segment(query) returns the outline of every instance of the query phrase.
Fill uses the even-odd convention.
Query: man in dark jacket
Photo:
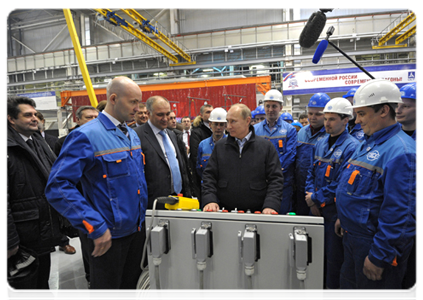
[[[39,263],[37,273],[33,276],[33,280],[22,281],[8,280],[11,286],[18,289],[49,289],[50,266],[51,262],[50,255],[51,249],[59,244],[62,236],[59,230],[59,221],[57,212],[50,206],[45,197],[44,191],[51,167],[56,157],[52,151],[38,131],[38,120],[36,116],[35,103],[32,99],[24,97],[11,97],[7,99],[8,121],[8,140],[7,144],[8,150],[8,189],[7,193],[8,203],[8,259],[12,260],[14,255],[19,255],[19,249],[29,249],[37,254]]]
[[[134,129],[138,135],[141,142],[141,147],[145,157],[145,175],[148,188],[148,209],[152,208],[154,200],[158,197],[181,193],[187,197],[191,197],[191,192],[189,178],[183,157],[179,149],[176,135],[173,131],[167,129],[169,117],[171,111],[169,101],[160,96],[152,96],[147,100],[146,104],[149,116],[148,122]],[[175,152],[173,154],[176,158],[179,174],[181,182],[181,189],[179,190],[171,183],[175,183],[176,176],[171,169],[169,160],[170,155],[165,152],[164,138],[166,137]],[[156,208],[160,209],[164,208],[164,204],[158,204]],[[160,132],[164,132],[165,137],[160,136]]]
[[[235,104],[229,110],[227,116],[227,130],[230,135],[216,143],[208,164],[203,174],[202,206],[204,211],[217,211],[223,207],[228,210],[234,209],[253,212],[260,211],[265,214],[277,213],[280,209],[283,189],[283,176],[277,152],[272,143],[259,136],[255,136],[254,127],[250,125],[251,119],[251,111],[243,104]]]
[[[201,141],[211,136],[212,132],[208,124],[209,124],[208,120],[210,116],[211,111],[213,110],[213,106],[209,104],[204,104],[200,109],[200,116],[198,116],[194,119],[193,124],[191,131],[190,142],[190,158],[189,156],[191,170],[192,170],[193,185],[192,192],[193,190],[193,195],[200,199],[201,195],[201,179],[195,170],[196,170],[197,156],[198,147]]]

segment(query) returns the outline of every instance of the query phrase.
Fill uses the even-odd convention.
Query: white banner
[[[353,87],[359,86],[372,79],[367,74],[358,69],[358,72],[347,72],[344,73],[340,70],[308,71],[291,72],[291,73],[284,74],[283,85],[283,91],[284,95],[290,95],[298,93],[305,93],[328,92],[340,90],[347,90]],[[406,69],[384,70],[379,70],[368,72],[375,78],[388,80],[396,84],[401,85],[416,81],[415,75],[417,70],[415,69],[404,68]]]
[[[39,92],[31,93],[19,94],[16,96],[21,96],[30,98],[34,100],[36,104],[36,109],[39,110],[55,110],[58,108],[56,96],[55,91],[50,91],[48,92]]]

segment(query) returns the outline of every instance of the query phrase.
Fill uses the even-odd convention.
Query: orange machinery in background
[[[142,102],[145,102],[150,96],[159,95],[164,97],[170,101],[172,110],[175,111],[178,117],[188,116],[193,117],[199,114],[200,107],[206,102],[216,107],[222,107],[228,110],[231,105],[240,102],[246,104],[251,110],[255,109],[257,105],[256,96],[257,92],[264,94],[271,88],[271,76],[257,76],[257,77],[220,79],[214,78],[205,80],[193,81],[184,81],[169,83],[139,85],[142,92]],[[61,106],[71,105],[74,111],[79,107],[85,105],[91,105],[86,89],[79,91],[65,91],[61,92]],[[94,89],[98,102],[106,99],[106,88]],[[67,103],[72,99],[72,104]]]

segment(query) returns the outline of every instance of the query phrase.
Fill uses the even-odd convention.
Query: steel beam
[[[92,106],[97,107],[98,103],[92,84],[85,61],[81,48],[74,24],[72,16],[70,9],[63,9],[70,35],[78,61],[86,88],[87,88],[88,95]]]
[[[45,52],[48,48],[60,35],[64,30],[65,28],[66,30],[67,26],[66,24],[59,32],[46,46],[41,52]]]
[[[415,25],[409,29],[395,40],[395,44],[397,45],[401,43],[416,33],[416,25]]]
[[[120,27],[128,32],[138,38],[145,43],[168,58],[176,63],[178,61],[177,57],[172,54],[149,37],[141,31],[137,29],[133,26],[127,22],[126,26],[122,25],[120,25],[116,19],[112,17],[108,19],[107,13],[112,11],[108,9],[95,9],[95,10],[105,17],[113,24]],[[115,14],[115,16],[120,18],[119,16]]]
[[[392,38],[397,34],[404,28],[410,24],[415,20],[416,20],[416,15],[413,13],[411,13],[397,25],[393,28],[379,40],[379,44],[377,45],[381,46],[386,43],[386,42]]]
[[[148,31],[155,36],[160,40],[166,45],[177,53],[182,57],[188,62],[191,62],[191,57],[169,38],[159,30],[156,32],[153,30]],[[134,9],[122,9],[124,12],[140,25],[142,24],[142,21],[149,21],[146,19]]]
[[[24,43],[20,41],[16,38],[12,36],[12,39],[16,41],[18,43],[34,53],[36,53],[36,51],[35,51],[28,46],[24,44]]]

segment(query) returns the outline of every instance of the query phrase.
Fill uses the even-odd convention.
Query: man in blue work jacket
[[[335,192],[338,185],[339,176],[343,168],[348,164],[348,160],[354,152],[359,143],[356,139],[349,134],[346,128],[349,118],[353,117],[353,111],[351,103],[347,100],[343,98],[334,98],[327,103],[324,110],[324,120],[325,130],[329,135],[324,138],[319,140],[313,148],[313,166],[309,170],[306,185],[306,193],[305,200],[313,215],[324,217],[325,237],[324,247],[325,251],[324,257],[325,261],[325,288],[335,289],[339,288],[339,276],[341,267],[343,260],[343,251],[342,238],[338,237],[335,232],[334,227],[337,217]]]
[[[144,175],[144,167],[140,141],[136,133],[126,125],[126,121],[133,119],[142,95],[139,86],[127,77],[117,77],[111,81],[107,87],[107,105],[98,118],[72,131],[66,139],[59,156],[52,168],[45,192],[47,199],[54,208],[71,222],[74,227],[86,233],[89,241],[91,255],[89,260],[90,268],[90,289],[102,289],[135,288],[141,272],[140,268],[142,243],[140,227],[144,220],[147,203],[147,187]],[[83,196],[75,186],[79,181],[82,185]]]
[[[341,174],[336,194],[338,214],[338,220],[335,227],[338,234],[343,236],[344,252],[344,262],[341,269],[340,287],[344,289],[393,289],[400,288],[406,271],[408,258],[414,243],[415,229],[416,148],[414,140],[401,130],[401,125],[395,121],[395,105],[402,103],[400,91],[394,83],[381,79],[373,79],[359,87],[355,95],[353,107],[357,114],[356,122],[361,125],[366,137],[349,160],[348,164]]]
[[[400,103],[396,111],[396,117],[398,122],[401,123],[403,131],[416,140],[416,82],[414,82],[403,86],[400,90],[403,103]]]
[[[399,104],[396,110],[396,118],[399,123],[401,123],[403,131],[410,136],[416,141],[416,82],[404,85],[400,90],[403,103]],[[412,250],[408,261],[408,265],[406,275],[403,284],[403,288],[409,288],[413,287],[416,281],[416,250],[415,244]]]
[[[324,93],[317,93],[310,98],[307,109],[308,113],[309,125],[304,126],[298,133],[297,140],[295,173],[296,193],[296,197],[295,210],[298,215],[309,215],[310,210],[305,201],[305,187],[308,171],[312,165],[312,150],[317,141],[327,136],[324,126],[324,117],[323,110],[326,104],[330,101],[330,97]]]
[[[271,141],[278,153],[279,159],[283,173],[284,181],[283,195],[279,212],[279,214],[286,214],[292,211],[292,204],[293,186],[295,162],[296,148],[296,142],[297,132],[295,128],[284,120],[280,113],[283,107],[282,93],[276,89],[272,89],[266,93],[263,100],[266,119],[263,121],[254,125],[255,134]]]
[[[365,136],[360,124],[355,123],[356,115],[356,114],[357,113],[353,112],[353,118],[350,119],[347,126],[348,126],[348,130],[349,134],[356,138],[357,140],[361,142],[364,140]],[[348,94],[343,95],[343,98],[347,99],[352,105],[353,103],[353,98],[357,89],[358,88],[352,88],[346,93]]]
[[[227,122],[226,118],[227,112],[223,108],[219,107],[218,108],[214,108],[210,114],[209,123],[213,133],[212,136],[200,142],[198,149],[196,170],[198,175],[202,178],[203,171],[204,171],[207,165],[216,142],[223,138],[227,137],[225,131],[227,126]]]

